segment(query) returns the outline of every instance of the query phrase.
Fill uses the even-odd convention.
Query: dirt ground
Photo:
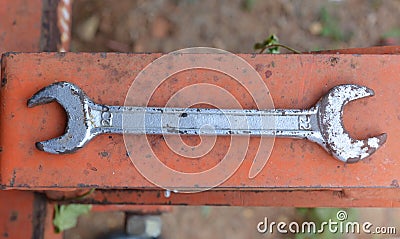
[[[271,34],[277,34],[281,43],[301,51],[357,47],[366,47],[383,44],[398,44],[400,37],[400,1],[368,0],[303,1],[289,0],[272,1],[254,0],[139,0],[135,1],[127,0],[75,0],[73,10],[73,29],[72,50],[82,52],[114,51],[123,52],[167,52],[188,47],[205,46],[220,48],[231,52],[254,53],[254,43],[262,41]],[[277,221],[302,220],[295,208],[196,207],[175,207],[173,212],[162,215],[163,223],[163,238],[270,238],[266,235],[259,234],[256,230],[256,224],[266,216]],[[78,228],[72,229],[65,234],[67,239],[90,238],[97,238],[108,231],[123,229],[124,216],[117,213],[93,213],[81,217]],[[400,210],[378,209],[359,209],[351,211],[362,219],[374,221],[383,225],[397,225],[400,231]],[[355,235],[344,238],[369,238]]]
[[[126,0],[113,1],[109,0],[76,0],[74,5],[73,20],[73,51],[114,51],[147,52],[166,52],[187,47],[200,46],[218,47],[228,51],[247,53],[254,52],[253,47],[254,43],[261,41],[271,34],[276,34],[282,43],[302,51],[333,48],[366,47],[378,44],[381,39],[391,37],[398,38],[400,34],[399,18],[400,6],[399,1],[360,0],[346,1],[321,1],[315,0],[301,1],[225,0],[214,1],[188,0],[140,0],[136,1]]]

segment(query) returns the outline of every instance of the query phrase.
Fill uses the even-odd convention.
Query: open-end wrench
[[[36,143],[36,147],[40,150],[56,154],[71,153],[81,148],[95,136],[104,133],[160,134],[213,135],[246,135],[287,137],[307,139],[317,143],[339,160],[350,163],[358,161],[369,156],[385,143],[387,137],[386,133],[363,140],[359,140],[351,138],[342,123],[343,106],[350,101],[374,95],[373,89],[353,84],[336,86],[320,99],[314,107],[305,110],[289,109],[254,110],[240,109],[242,110],[228,109],[172,108],[113,106],[96,104],[77,86],[68,82],[57,82],[46,87],[39,91],[30,98],[28,102],[29,107],[56,101],[64,108],[67,114],[67,125],[64,136]]]

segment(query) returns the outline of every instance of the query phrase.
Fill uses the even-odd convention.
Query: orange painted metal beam
[[[32,224],[34,208],[34,193],[29,192],[9,191],[0,191],[0,226],[0,238],[32,238],[34,226],[27,226]],[[23,226],[24,230],[21,230],[21,226]]]
[[[247,177],[251,160],[257,149],[257,138],[251,138],[247,158],[237,172],[218,188],[231,190],[244,189],[268,190],[277,189],[326,189],[359,188],[371,189],[380,188],[397,188],[400,172],[399,148],[396,140],[399,136],[398,112],[400,107],[397,103],[398,94],[400,57],[393,55],[240,55],[256,68],[269,88],[277,108],[307,108],[311,106],[333,86],[345,83],[355,83],[367,86],[375,90],[376,94],[373,98],[363,99],[346,106],[344,116],[345,124],[353,137],[362,138],[384,132],[388,133],[388,140],[384,147],[368,159],[356,164],[344,164],[335,160],[316,144],[303,140],[277,139],[270,160],[262,172],[254,180]],[[34,142],[62,134],[64,129],[65,116],[58,104],[51,104],[30,109],[26,107],[26,100],[39,89],[53,82],[66,80],[78,84],[95,102],[122,106],[129,85],[139,71],[160,55],[156,54],[77,54],[73,53],[61,54],[10,54],[3,56],[3,85],[1,89],[1,98],[2,102],[0,123],[2,131],[11,133],[1,135],[1,182],[5,188],[34,189],[48,189],[57,190],[79,188],[89,188],[118,189],[127,188],[158,189],[139,174],[127,156],[121,135],[100,135],[74,155],[53,155],[38,151],[34,146]],[[163,106],[170,95],[182,87],[199,82],[207,82],[221,85],[228,90],[246,107],[250,108],[254,107],[251,97],[247,95],[227,76],[201,70],[195,70],[176,75],[177,83],[173,85],[169,84],[160,87],[150,103],[155,106]],[[190,170],[202,170],[210,163],[218,161],[218,150],[213,154],[206,156],[193,166],[177,159],[176,155],[170,152],[160,136],[148,136],[154,144],[157,155],[161,155],[166,162],[173,167]],[[219,146],[229,143],[229,138],[220,137]]]
[[[48,203],[44,195],[41,195],[37,193],[11,190],[9,191],[0,191],[0,238],[57,238],[62,238],[62,234],[55,234],[52,223],[54,205]]]
[[[52,222],[54,209],[54,205],[49,203],[43,194],[33,192],[10,190],[6,191],[0,190],[0,238],[62,238],[62,234],[55,234]],[[44,50],[52,50],[51,46],[45,49],[47,43],[55,39],[49,37],[42,23],[49,19],[43,15],[44,6],[47,6],[48,1],[44,0],[14,0],[12,1],[2,1],[0,5],[0,53],[8,51],[19,51],[34,52]],[[47,27],[51,25],[47,21]]]
[[[57,51],[61,46],[61,32],[58,25],[58,15],[57,8],[59,5],[59,0],[16,0],[8,1],[4,0],[0,5],[0,14],[1,18],[0,25],[0,53],[13,51],[26,52]],[[69,42],[64,42],[63,48],[69,47]]]
[[[32,52],[56,50],[61,36],[57,35],[56,8],[58,4],[58,0],[11,0],[13,1],[2,0],[0,6],[0,53],[11,51],[19,51]],[[60,239],[64,236],[55,233],[52,222],[54,210],[54,204],[49,203],[45,195],[34,191],[0,190],[0,238],[9,238]]]
[[[0,4],[0,13],[1,17],[0,26],[0,53],[10,51],[23,51],[27,52],[48,51],[55,51],[62,48],[67,50],[69,46],[69,40],[60,43],[61,33],[59,29],[58,20],[61,9],[59,7],[69,7],[64,5],[60,5],[58,0],[17,0],[13,1],[8,1]],[[62,234],[55,234],[52,223],[54,210],[54,204],[48,203],[47,199],[44,195],[30,191],[0,190],[0,238],[62,238]],[[125,205],[100,205],[94,207],[94,210],[122,210],[145,214],[151,214],[164,212],[172,210],[169,206],[147,206]]]
[[[42,16],[43,0],[14,0],[12,1],[3,1],[0,5],[0,14],[1,18],[0,25],[0,52],[13,51],[18,51],[35,52],[40,50],[40,42],[42,31]]]

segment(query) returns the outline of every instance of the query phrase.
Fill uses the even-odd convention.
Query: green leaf
[[[259,42],[254,45],[254,49],[256,50],[260,50],[264,51],[266,49],[268,53],[275,54],[276,54],[280,53],[279,48],[278,46],[271,47],[267,47],[277,44],[279,44],[279,40],[277,36],[274,34],[272,34],[262,42]]]
[[[55,215],[53,220],[53,224],[55,227],[56,232],[61,232],[68,229],[75,227],[77,223],[77,220],[80,215],[88,213],[91,209],[92,205],[74,204],[70,204],[68,205],[55,205]]]

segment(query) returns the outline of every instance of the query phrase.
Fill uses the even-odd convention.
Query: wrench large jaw
[[[65,132],[62,136],[45,141],[37,142],[36,146],[39,150],[56,154],[64,154],[74,152],[85,145],[93,136],[85,116],[87,112],[85,105],[87,106],[88,98],[80,88],[68,82],[58,82],[44,88],[31,97],[28,101],[28,107],[33,107],[39,105],[46,104],[55,101],[59,103],[64,109],[67,115],[67,124]]]
[[[347,163],[353,163],[370,156],[386,142],[387,137],[386,132],[377,136],[361,140],[351,138],[343,124],[343,108],[348,102],[362,98],[375,95],[374,94],[373,90],[363,86],[348,84],[350,85],[339,85],[330,90],[330,92],[317,103],[318,111],[318,123],[323,141],[318,143],[322,146],[335,157],[340,160]]]

